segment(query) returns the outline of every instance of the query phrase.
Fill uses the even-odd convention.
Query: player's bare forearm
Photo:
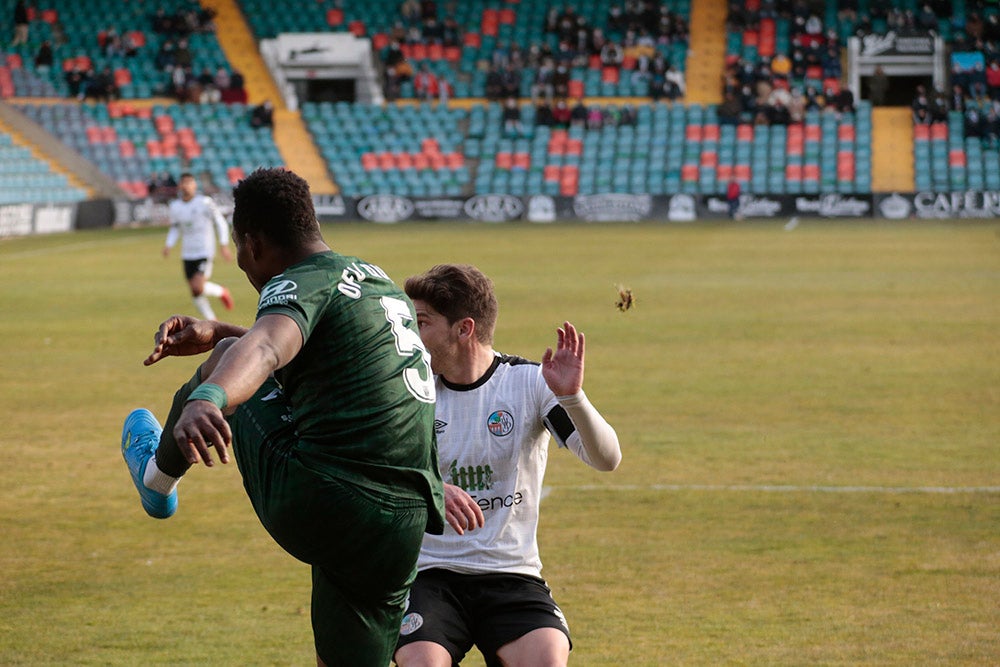
[[[239,337],[245,334],[248,329],[237,325],[221,322],[198,319],[183,315],[174,315],[161,323],[154,337],[154,348],[143,364],[148,366],[168,356],[188,356],[200,354],[211,350],[221,340],[228,337]]]

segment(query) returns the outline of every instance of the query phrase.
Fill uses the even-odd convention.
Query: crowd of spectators
[[[685,18],[654,0],[628,0],[609,8],[606,26],[594,26],[570,4],[554,7],[546,15],[544,33],[549,39],[528,44],[501,40],[478,65],[486,71],[485,94],[488,99],[498,101],[520,96],[523,70],[534,72],[530,86],[533,101],[543,96],[553,105],[568,97],[571,70],[580,67],[614,68],[622,76],[629,76],[633,83],[645,83],[651,98],[675,100],[683,96],[685,89],[682,67],[670,62],[663,52],[663,47],[678,42],[688,43],[689,35]],[[446,98],[454,86],[451,82],[408,61],[402,47],[407,44],[435,44],[445,47],[461,45],[463,32],[453,18],[453,3],[447,3],[444,22],[439,19],[437,3],[430,1],[404,0],[400,6],[400,18],[388,35],[388,44],[380,54],[385,68],[385,92],[388,100],[397,100],[404,82],[413,81],[416,95],[423,99]]]
[[[801,122],[806,111],[815,109],[840,113],[853,112],[855,108],[854,94],[842,84],[842,45],[836,29],[825,25],[821,15],[824,4],[800,0],[763,0],[758,3],[729,0],[726,30],[731,33],[758,30],[763,19],[782,19],[788,22],[789,29],[788,52],[779,50],[770,56],[759,56],[756,60],[735,54],[728,57],[722,79],[723,102],[719,106],[720,123],[786,124]],[[842,17],[846,19],[856,8],[856,3],[838,3]]]

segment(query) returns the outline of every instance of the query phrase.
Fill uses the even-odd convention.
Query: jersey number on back
[[[417,332],[406,327],[405,323],[414,319],[406,302],[398,298],[383,296],[380,301],[395,340],[397,353],[401,356],[409,357],[418,352],[426,372],[422,374],[419,368],[407,368],[402,372],[403,381],[409,393],[422,402],[431,403],[435,401],[435,389],[429,356]]]

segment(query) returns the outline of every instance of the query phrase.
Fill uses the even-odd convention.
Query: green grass
[[[574,665],[979,665],[1000,663],[1000,294],[1000,226],[996,222],[898,223],[805,221],[790,233],[777,223],[700,225],[335,225],[324,229],[333,248],[377,262],[399,281],[438,262],[474,262],[495,279],[501,306],[496,348],[538,359],[565,318],[587,333],[587,392],[619,431],[625,459],[615,474],[596,473],[562,451],[552,453],[539,535],[546,575],[574,630]],[[144,518],[117,448],[121,422],[131,408],[144,405],[163,418],[175,387],[188,378],[199,359],[173,359],[145,369],[155,327],[167,314],[192,311],[177,258],[160,259],[163,229],[126,229],[0,241],[0,665],[312,664],[308,569],[276,547],[254,518],[234,467],[193,470],[180,486],[180,513],[165,523]],[[218,261],[215,278],[234,289],[236,322],[251,322],[256,296],[234,264]],[[633,289],[637,307],[623,314],[614,307],[617,283]]]

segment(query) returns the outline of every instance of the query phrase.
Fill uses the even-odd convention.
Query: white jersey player
[[[436,385],[435,425],[440,466],[445,485],[447,527],[443,536],[425,535],[395,658],[400,667],[414,664],[448,666],[459,663],[474,644],[482,651],[488,665],[566,664],[571,646],[567,624],[542,577],[536,534],[550,436],[596,470],[613,471],[622,459],[617,434],[583,394],[584,338],[568,321],[558,332],[557,350],[547,349],[540,364],[495,352],[492,347],[497,306],[491,281],[476,268],[465,265],[441,265],[406,281],[405,290],[414,302],[421,337],[431,356]]]
[[[163,250],[163,256],[168,257],[172,248],[181,240],[181,255],[184,271],[195,306],[204,319],[217,319],[207,297],[218,297],[228,311],[234,305],[230,292],[225,286],[209,281],[217,243],[221,255],[228,261],[232,256],[228,244],[230,235],[228,223],[211,197],[198,194],[198,183],[192,174],[184,172],[181,176],[178,188],[178,197],[170,202],[169,209],[170,226]]]

